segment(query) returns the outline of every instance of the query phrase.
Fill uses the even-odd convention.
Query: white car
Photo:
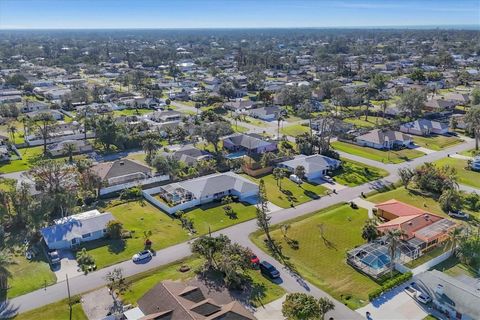
[[[420,302],[424,304],[428,304],[428,303],[433,300],[431,298],[428,294],[422,293],[416,295],[416,299]]]
[[[133,256],[132,258],[133,262],[137,262],[145,259],[153,257],[152,256],[152,252],[149,250],[144,250],[134,255]]]
[[[297,175],[293,174],[292,173],[289,177],[290,180],[298,184],[299,184],[303,183],[302,179],[300,179]]]
[[[452,217],[460,219],[464,219],[468,220],[469,218],[469,214],[462,211],[451,211],[447,214],[451,217]]]

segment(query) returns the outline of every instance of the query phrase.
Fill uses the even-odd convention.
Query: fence
[[[107,187],[103,188],[100,189],[99,194],[100,196],[104,196],[108,194],[110,194],[121,191],[122,190],[134,187],[139,185],[142,186],[152,185],[153,184],[169,180],[169,176],[167,175],[163,175],[161,176],[157,176],[150,178],[125,183],[117,185]]]
[[[399,263],[395,263],[395,269],[401,273],[412,272],[414,276],[415,275],[419,274],[426,271],[430,269],[436,265],[446,260],[452,255],[452,251],[450,250],[430,260],[419,266],[412,269],[410,269],[404,265]]]

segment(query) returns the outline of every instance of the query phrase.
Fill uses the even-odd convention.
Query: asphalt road
[[[429,154],[405,163],[397,164],[386,164],[342,153],[342,156],[387,170],[391,174],[386,178],[351,188],[346,188],[328,196],[302,204],[294,208],[283,209],[272,214],[271,224],[280,223],[327,207],[337,203],[347,202],[359,196],[363,193],[367,193],[388,184],[396,182],[398,178],[397,170],[402,167],[415,167],[423,163],[430,162],[446,157],[450,154],[474,148],[474,141],[469,140],[463,143],[444,150]],[[183,259],[191,255],[189,242],[185,242],[158,251],[150,262],[143,264],[134,264],[131,260],[84,275],[69,279],[70,289],[72,295],[84,293],[105,285],[105,275],[115,268],[121,268],[125,276],[130,276]],[[288,292],[307,292],[318,297],[323,296],[328,296],[328,294],[305,281],[299,275],[291,273],[283,267],[281,263],[264,253],[249,240],[248,235],[257,230],[256,221],[252,220],[229,227],[213,234],[224,234],[236,242],[249,247],[258,254],[261,259],[271,261],[281,272],[283,281],[279,284]],[[9,301],[11,307],[15,309],[20,313],[52,303],[67,297],[67,291],[66,282],[61,282],[54,285],[14,298]],[[336,308],[328,317],[332,316],[336,319],[353,319],[362,318],[359,314],[335,300]]]

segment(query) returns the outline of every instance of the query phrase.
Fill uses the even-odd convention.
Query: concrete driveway
[[[422,305],[407,294],[404,290],[405,284],[394,290],[388,292],[364,307],[356,310],[361,315],[366,318],[366,311],[370,312],[372,320],[396,320],[400,319],[405,320],[423,320],[429,313],[427,312],[428,307]]]
[[[285,295],[279,299],[273,301],[269,303],[262,307],[260,307],[254,312],[254,316],[259,320],[279,320],[284,319],[283,315],[282,314],[282,305],[286,297],[286,295]]]
[[[111,310],[114,304],[113,298],[106,287],[101,288],[101,289],[93,291],[82,296],[81,303],[84,311],[89,320],[97,320],[104,319]]]
[[[59,266],[53,269],[57,279],[57,283],[61,282],[66,280],[66,275],[68,274],[69,279],[79,276],[84,274],[79,268],[73,252],[68,250],[60,250],[59,254],[61,258]]]

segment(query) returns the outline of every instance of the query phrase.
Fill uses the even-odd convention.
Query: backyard
[[[340,169],[333,171],[333,177],[334,181],[340,184],[352,187],[359,185],[382,178],[388,176],[388,172],[382,169],[370,166],[348,159],[342,158],[342,166]]]
[[[349,307],[355,309],[368,303],[368,293],[380,286],[370,278],[360,273],[346,263],[346,251],[364,243],[361,234],[361,230],[368,217],[367,210],[361,208],[355,210],[346,205],[340,205],[335,207],[322,210],[307,217],[290,222],[290,228],[287,235],[288,239],[298,241],[299,249],[290,248],[278,225],[273,227],[271,234],[275,240],[282,244],[282,253],[300,274],[313,284],[324,290]],[[254,242],[265,250],[263,233],[257,232],[251,235]]]
[[[379,150],[372,148],[366,147],[344,142],[336,141],[331,143],[334,149],[354,155],[355,155],[373,160],[384,163],[399,163],[423,156],[425,154],[421,152],[413,149],[392,150],[388,151]]]
[[[419,136],[413,136],[414,143],[418,146],[437,151],[444,149],[463,142],[463,140],[453,136],[436,135],[436,136],[425,137]]]
[[[133,237],[124,241],[118,240],[107,240],[95,241],[84,245],[95,260],[97,267],[100,268],[129,259],[137,252],[144,249],[145,232],[151,231],[152,235],[148,237],[153,243],[153,249],[158,250],[187,240],[191,238],[186,230],[182,229],[180,221],[171,217],[147,202],[134,201],[113,206],[105,209],[114,215],[116,219],[123,223],[124,229],[131,232]],[[198,235],[207,234],[209,230],[214,231],[251,219],[255,217],[255,206],[242,203],[232,203],[231,206],[237,218],[229,218],[225,213],[222,207],[219,203],[212,203],[187,211],[187,216],[191,218]]]
[[[370,115],[366,121],[364,116],[359,116],[361,117],[349,118],[344,119],[345,122],[350,123],[358,127],[369,128],[373,128],[385,123],[389,123],[391,121],[390,120],[381,117],[371,116]]]
[[[281,190],[272,174],[271,174],[257,178],[253,178],[245,174],[243,176],[253,181],[258,184],[261,178],[264,180],[268,200],[279,207],[286,208],[291,207],[291,202],[289,201],[289,197],[295,205],[301,204],[312,200],[324,195],[327,189],[321,185],[305,182],[300,185],[292,181],[288,177],[281,179]]]
[[[439,166],[443,166],[447,165],[456,169],[458,183],[470,186],[476,188],[480,188],[480,172],[478,172],[468,169],[468,161],[462,159],[454,158],[446,157],[448,158],[440,159],[434,163]]]
[[[0,173],[8,173],[22,171],[30,169],[34,161],[42,157],[43,151],[43,146],[35,146],[37,147],[23,148],[18,150],[22,156],[22,160],[12,160],[14,161],[0,163]]]
[[[135,115],[139,116],[144,115],[150,113],[152,113],[156,110],[148,109],[142,109],[140,108],[136,110],[134,109],[129,109],[117,110],[113,111],[114,116],[131,116]]]

